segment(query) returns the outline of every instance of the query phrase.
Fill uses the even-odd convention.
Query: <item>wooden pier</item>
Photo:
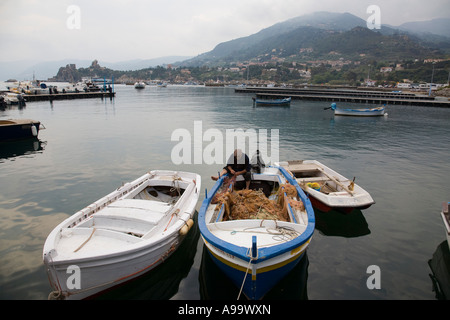
[[[310,100],[317,101],[340,102],[344,102],[368,104],[376,104],[381,105],[383,104],[394,105],[431,106],[436,107],[450,107],[450,101],[438,100],[433,97],[422,95],[417,95],[413,93],[390,92],[374,91],[348,90],[326,89],[312,89],[306,88],[302,89],[280,88],[269,88],[248,87],[235,89],[235,93],[251,93],[256,94],[256,98],[263,99],[278,99],[286,97],[290,97],[294,100]]]
[[[27,95],[23,95],[24,99],[28,102],[41,101],[68,100],[77,99],[100,98],[111,98],[111,99],[115,97],[115,92],[111,92],[90,92],[68,93],[47,94]]]

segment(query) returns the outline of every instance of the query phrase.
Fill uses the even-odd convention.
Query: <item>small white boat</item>
[[[261,173],[252,173],[250,190],[240,189],[245,186],[242,176],[238,176],[235,183],[228,184],[226,176],[222,176],[216,183],[206,197],[199,212],[199,228],[206,248],[212,259],[217,265],[240,290],[239,297],[242,292],[248,299],[259,300],[291,270],[296,266],[304,255],[312,237],[315,227],[315,218],[313,209],[309,200],[293,178],[282,167],[265,167]]]
[[[300,186],[310,197],[311,202],[313,206],[323,212],[327,212],[333,209],[337,209],[348,213],[355,209],[366,209],[375,203],[369,193],[354,182],[354,179],[350,180],[316,160],[297,160],[281,162],[278,164],[283,167],[294,176],[297,182]]]
[[[7,105],[14,105],[25,106],[26,104],[25,100],[22,94],[12,92],[8,92],[3,95],[5,101]]]
[[[334,110],[334,114],[340,116],[354,116],[367,117],[384,116],[388,114],[386,113],[385,112],[385,107],[367,108],[356,109],[348,108],[338,108],[336,104],[334,102],[331,106],[331,109]]]
[[[136,82],[134,85],[135,89],[144,89],[146,86],[145,82],[141,81],[140,82]]]
[[[447,241],[450,248],[450,202],[444,202],[442,205],[441,217],[442,217],[446,233]]]
[[[105,290],[137,277],[154,268],[161,263],[176,250],[193,224],[193,217],[198,199],[201,185],[201,177],[193,173],[168,171],[152,171],[131,182],[126,184],[73,215],[61,223],[49,234],[43,249],[43,258],[53,290],[49,297],[53,299],[83,299],[100,293]]]

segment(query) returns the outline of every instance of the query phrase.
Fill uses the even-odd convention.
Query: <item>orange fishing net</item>
[[[218,194],[213,198],[212,203],[218,203],[216,210],[220,210],[223,203],[225,210],[222,221],[245,219],[262,219],[267,220],[290,221],[287,205],[289,203],[294,210],[304,210],[304,206],[302,202],[297,200],[297,191],[295,187],[289,184],[284,184],[279,187],[277,200],[271,200],[267,198],[261,190],[242,190],[236,191],[227,189],[223,192]]]

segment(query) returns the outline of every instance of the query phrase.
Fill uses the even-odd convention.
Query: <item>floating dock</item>
[[[341,102],[372,104],[405,105],[443,107],[450,107],[450,101],[440,100],[424,95],[417,95],[413,93],[390,92],[374,91],[348,90],[326,89],[312,89],[306,88],[302,89],[280,88],[260,88],[256,87],[252,88],[239,88],[235,89],[235,93],[251,93],[256,94],[256,98],[261,99],[278,99],[286,97],[290,97],[294,100],[313,100],[318,101]]]
[[[68,93],[46,94],[28,95],[24,94],[23,96],[26,102],[43,101],[66,100],[78,99],[99,98],[115,98],[115,92],[106,92],[90,92]]]

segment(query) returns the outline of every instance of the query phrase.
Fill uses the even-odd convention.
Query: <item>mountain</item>
[[[428,21],[411,22],[405,23],[397,27],[401,30],[407,31],[421,35],[433,34],[443,36],[450,38],[450,18],[442,18],[440,19],[435,19]]]
[[[398,27],[384,25],[378,30],[368,30],[366,21],[349,13],[318,12],[298,17],[274,25],[252,35],[218,44],[213,50],[181,63],[184,66],[218,65],[241,61],[255,60],[264,62],[264,57],[270,58],[275,56],[271,53],[276,52],[277,57],[290,57],[294,55],[298,56],[301,49],[309,48],[314,53],[309,55],[309,59],[325,59],[331,51],[345,54],[344,58],[354,57],[356,53],[380,58],[384,57],[388,59],[417,58],[432,55],[436,52],[436,48],[450,49],[450,38],[437,35],[433,37],[413,33],[405,30],[414,30],[413,25],[405,25],[403,31]]]

